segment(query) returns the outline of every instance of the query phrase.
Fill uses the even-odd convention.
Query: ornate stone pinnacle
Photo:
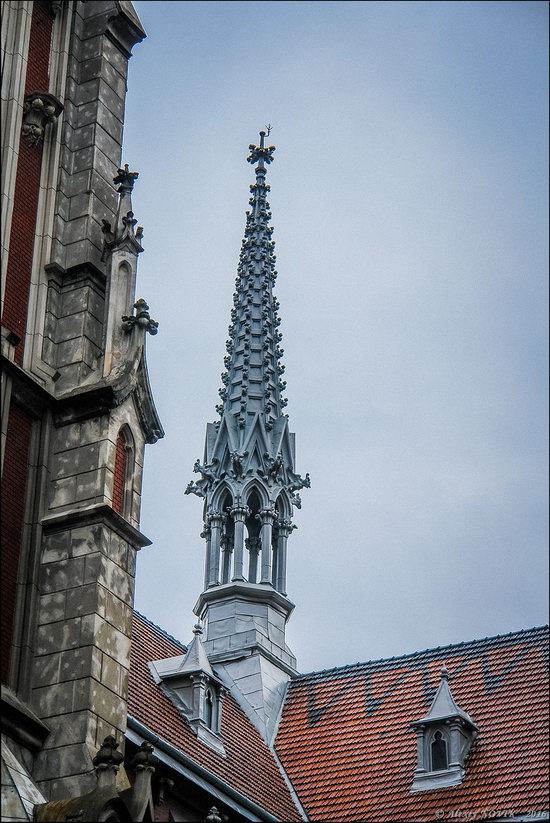
[[[443,666],[440,671],[440,676],[441,680],[447,680],[448,682],[449,677],[449,673],[447,668],[445,667],[447,666]]]
[[[198,621],[194,626],[193,630],[193,634],[197,637],[199,637],[203,634],[203,630],[202,625]]]

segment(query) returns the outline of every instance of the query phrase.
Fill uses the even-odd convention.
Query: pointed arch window
[[[214,712],[214,703],[211,690],[209,688],[206,693],[205,699],[204,710],[204,721],[209,729],[213,730]]]
[[[436,771],[443,770],[448,768],[447,743],[442,732],[438,730],[435,734],[431,744],[431,765],[432,771]]]
[[[114,472],[112,506],[114,510],[127,519],[131,513],[134,469],[134,442],[132,434],[128,426],[123,426],[119,431],[116,442]]]
[[[257,490],[253,487],[247,498],[247,505],[250,510],[250,513],[246,521],[247,538],[246,539],[246,547],[249,553],[248,572],[248,581],[254,583],[258,583],[258,558],[261,547],[260,534],[261,527],[257,515],[261,509],[261,501]]]

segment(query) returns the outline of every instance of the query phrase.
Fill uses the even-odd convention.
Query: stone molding
[[[104,523],[130,544],[137,550],[152,545],[152,541],[135,528],[123,517],[106,504],[101,504],[81,509],[73,509],[63,513],[47,516],[42,519],[41,523],[45,533],[52,531],[59,531],[76,526],[80,527],[100,523]]]
[[[272,606],[284,614],[287,620],[296,606],[285,596],[278,592],[274,588],[259,584],[255,584],[244,581],[238,581],[220,585],[209,589],[201,593],[193,610],[196,615],[200,617],[205,607],[213,602],[238,598],[255,602],[260,602]]]

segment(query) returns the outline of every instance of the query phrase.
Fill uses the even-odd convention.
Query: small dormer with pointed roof
[[[203,632],[202,626],[198,622],[193,629],[194,637],[184,655],[158,660],[149,664],[150,670],[156,682],[162,684],[163,690],[189,722],[200,740],[220,754],[225,754],[223,743],[220,734],[223,697],[225,693],[223,685],[211,667],[201,639]]]
[[[417,765],[411,790],[413,792],[433,790],[458,785],[463,781],[465,773],[465,762],[479,729],[470,716],[457,705],[450,690],[448,670],[444,666],[440,673],[440,683],[427,715],[419,720],[413,722],[409,725],[417,734]]]

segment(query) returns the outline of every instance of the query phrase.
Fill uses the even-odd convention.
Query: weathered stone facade
[[[8,606],[3,611],[3,716],[8,717],[2,815],[7,819],[28,819],[31,793],[25,790],[27,777],[34,787],[34,803],[82,795],[96,789],[98,769],[93,758],[110,735],[123,753],[124,742],[136,552],[151,542],[139,532],[144,447],[163,435],[149,387],[145,357],[145,333],[156,333],[156,324],[136,299],[137,258],[142,249],[130,198],[137,174],[120,165],[128,62],[132,47],[146,36],[130,2],[9,2],[3,5],[3,122],[2,417],[3,498],[10,499],[2,541],[2,561],[9,570],[9,582],[3,585]],[[129,788],[123,768],[116,766],[118,787]]]

